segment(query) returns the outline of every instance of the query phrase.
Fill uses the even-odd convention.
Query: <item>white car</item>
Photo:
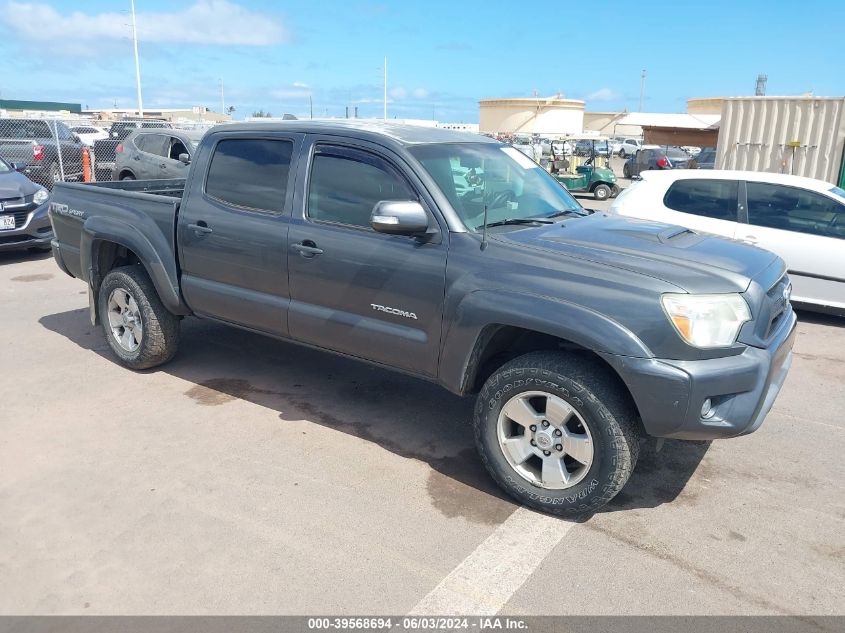
[[[693,157],[698,156],[701,152],[701,147],[695,146],[681,146],[681,149],[685,151],[689,156]]]
[[[732,238],[770,250],[785,260],[793,286],[792,301],[806,307],[845,316],[845,190],[819,180],[795,176],[758,172],[711,170],[674,170],[670,171],[646,171],[614,200],[609,212],[624,216],[668,223]]]
[[[610,139],[609,142],[610,150],[611,154],[619,154],[623,146],[624,139]]]
[[[637,152],[643,146],[640,140],[632,138],[627,138],[622,140],[620,148],[616,152],[621,158],[625,158],[627,156],[631,156]]]
[[[107,130],[87,125],[78,125],[80,126],[70,127],[71,131],[78,136],[83,144],[89,147],[93,147],[95,141],[108,139],[109,136]]]

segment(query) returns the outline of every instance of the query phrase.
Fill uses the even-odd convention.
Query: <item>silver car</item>
[[[115,165],[112,174],[112,180],[148,180],[184,178],[189,164],[197,145],[206,130],[185,130],[140,128],[133,132],[117,146]]]

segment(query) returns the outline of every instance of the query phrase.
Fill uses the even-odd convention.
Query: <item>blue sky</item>
[[[223,79],[227,105],[235,105],[237,118],[259,109],[307,116],[311,97],[315,116],[343,116],[345,105],[358,106],[360,116],[381,116],[383,57],[389,57],[389,116],[473,122],[478,120],[478,99],[555,94],[587,100],[587,110],[638,110],[640,71],[647,68],[645,111],[683,112],[688,97],[752,94],[757,73],[768,73],[768,94],[845,95],[845,3],[840,0],[789,2],[782,0],[577,2],[445,1],[438,0],[394,2],[259,0],[136,0],[145,107],[176,107],[203,105],[220,110],[219,79]],[[136,102],[128,0],[0,0],[0,98],[81,102],[92,107],[134,107]]]

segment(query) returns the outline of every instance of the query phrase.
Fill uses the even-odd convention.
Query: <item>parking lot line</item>
[[[533,512],[525,508],[519,508],[506,520],[411,610],[410,615],[491,615],[497,613],[526,581],[546,557],[576,524],[558,518]]]

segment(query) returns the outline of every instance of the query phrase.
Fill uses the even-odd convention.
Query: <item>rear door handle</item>
[[[747,243],[752,245],[757,244],[758,240],[757,240],[756,236],[751,235],[741,236],[740,240]]]
[[[316,247],[316,244],[310,240],[305,240],[301,243],[296,243],[291,245],[292,250],[298,252],[302,257],[309,258],[322,254],[323,250]]]
[[[188,224],[187,228],[194,231],[197,236],[202,236],[206,234],[212,233],[212,229],[203,221],[199,221],[198,223],[194,224]]]

